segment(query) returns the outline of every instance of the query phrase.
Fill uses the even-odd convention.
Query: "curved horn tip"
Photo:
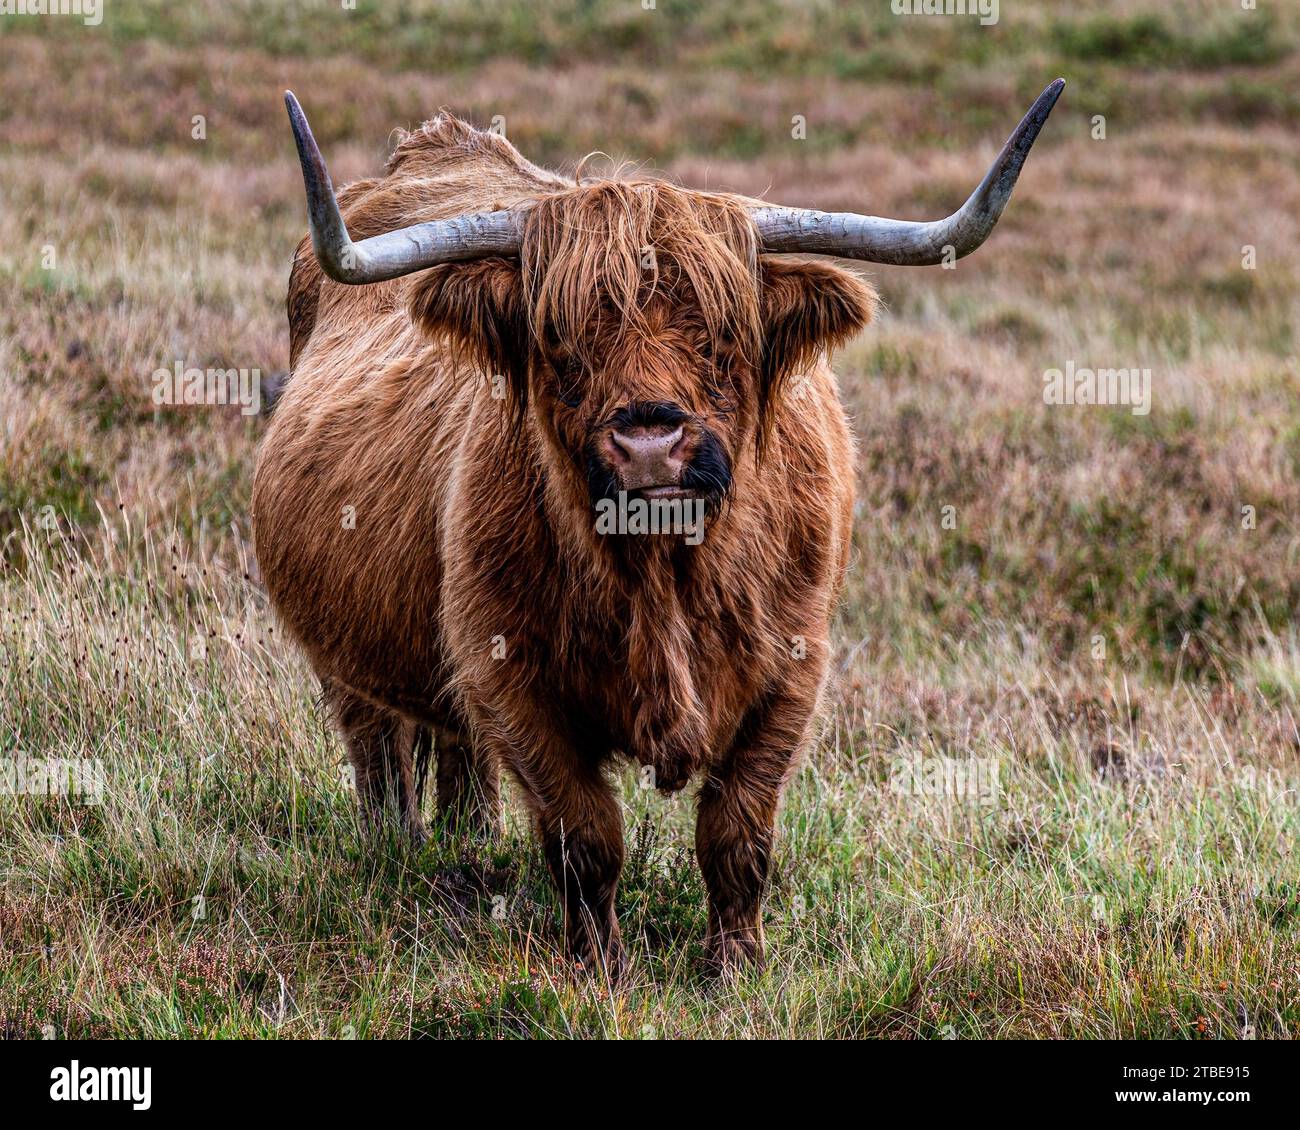
[[[1007,203],[1030,150],[1067,82],[1059,76],[1044,88],[1010,136],[980,184],[959,210],[945,219],[926,223],[892,220],[852,213],[832,213],[766,206],[755,211],[760,236],[768,253],[806,253],[827,254],[898,265],[933,265],[944,261],[938,250],[951,246],[961,258],[978,248],[989,235]]]
[[[1039,100],[1047,100],[1046,110],[1050,111],[1066,85],[1066,80],[1062,77],[1058,77],[1049,84],[1039,96]]]
[[[305,114],[297,97],[291,90],[284,91],[284,103],[291,120],[295,122],[299,120],[305,121]]]

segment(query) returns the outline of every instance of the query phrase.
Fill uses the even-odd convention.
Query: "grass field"
[[[1297,381],[1300,11],[1292,2],[1002,3],[999,22],[892,15],[888,2],[633,0],[270,4],[107,0],[98,27],[67,16],[0,18],[0,758],[95,758],[107,774],[102,804],[0,794],[0,1033],[11,1036],[201,1037],[1290,1037],[1300,1034],[1300,637],[1300,385]],[[928,219],[961,203],[1033,96],[1059,73],[1070,83],[992,240],[955,270],[870,268],[887,310],[836,362],[861,447],[855,557],[837,628],[839,668],[821,739],[788,794],[767,915],[768,969],[721,985],[700,975],[704,896],[692,855],[690,794],[666,802],[624,781],[630,853],[619,906],[635,966],[625,985],[573,977],[559,954],[555,899],[517,803],[503,841],[487,850],[437,834],[425,849],[364,850],[341,746],[327,729],[307,666],[281,638],[250,560],[249,490],[262,421],[231,408],[154,406],[151,374],[161,366],[287,368],[284,290],[306,211],[280,91],[301,96],[339,182],[380,169],[391,133],[448,106],[484,126],[500,115],[510,138],[532,159],[570,169],[591,149],[641,161],[686,183],[822,207]],[[1044,404],[1044,372],[1067,365],[1151,369],[1151,408]],[[977,796],[898,789],[900,765],[979,767],[997,787]]]

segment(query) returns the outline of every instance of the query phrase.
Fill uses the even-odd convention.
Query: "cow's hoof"
[[[732,978],[744,972],[762,970],[766,962],[762,942],[750,932],[711,937],[706,940],[705,971],[709,976],[720,978]]]
[[[625,978],[630,968],[629,958],[620,939],[615,939],[605,945],[602,951],[596,951],[588,946],[583,946],[581,952],[571,952],[571,960],[574,973],[579,976],[593,976],[600,980],[607,979],[615,985]]]

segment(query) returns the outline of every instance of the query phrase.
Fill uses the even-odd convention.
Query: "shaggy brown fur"
[[[464,211],[532,204],[519,260],[489,259],[435,268],[395,281],[352,289],[324,279],[305,240],[296,257],[288,295],[294,372],[261,451],[254,496],[258,556],[273,600],[317,669],[354,764],[363,808],[421,830],[411,751],[437,733],[439,807],[483,830],[498,826],[497,769],[505,766],[523,787],[561,897],[570,952],[588,964],[623,959],[614,903],[624,849],[619,805],[603,770],[616,754],[641,762],[665,792],[699,777],[697,851],[709,895],[708,949],[716,964],[762,959],[761,907],[780,792],[807,740],[828,665],[828,622],[848,556],[853,472],[851,439],[824,352],[868,323],[876,300],[866,283],[830,265],[761,257],[745,201],[645,180],[565,181],[526,162],[508,142],[443,115],[400,140],[385,177],[353,184],[340,197],[353,238]],[[671,404],[684,419],[682,449],[696,460],[710,443],[725,453],[731,482],[697,546],[674,534],[602,536],[594,529],[592,467],[604,474],[611,415],[630,404]]]

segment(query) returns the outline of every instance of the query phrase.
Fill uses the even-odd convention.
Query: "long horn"
[[[325,273],[341,283],[362,284],[388,280],[443,263],[496,255],[513,256],[520,252],[522,212],[513,210],[471,213],[448,219],[420,223],[353,243],[342,219],[328,170],[300,105],[293,93],[286,90],[285,99],[301,163],[307,198],[310,230],[316,257]]]
[[[980,247],[995,226],[1011,194],[1026,157],[1064,87],[1066,82],[1059,77],[1042,92],[1002,149],[983,180],[962,207],[946,219],[930,222],[911,222],[850,213],[833,213],[785,207],[761,207],[751,211],[766,252],[808,252],[899,265],[931,265],[965,256]]]

